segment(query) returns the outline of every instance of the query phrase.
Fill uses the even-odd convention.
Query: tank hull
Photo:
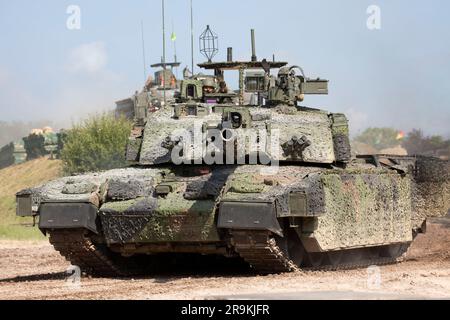
[[[157,256],[162,253],[198,253],[243,258],[259,272],[282,272],[311,267],[349,266],[347,256],[353,256],[351,266],[378,263],[393,262],[404,253],[416,234],[425,231],[426,219],[431,216],[445,215],[450,207],[449,163],[435,159],[391,156],[368,156],[356,159],[346,167],[337,167],[285,165],[268,172],[264,166],[170,167],[116,170],[95,175],[66,178],[25,193],[39,209],[39,229],[48,234],[61,253],[76,264],[90,259],[77,257],[73,247],[87,240],[87,252],[97,257],[97,263],[85,268],[107,274],[97,264],[127,264],[124,257]],[[86,240],[71,238],[71,234],[81,237]],[[97,254],[97,245],[103,254]]]

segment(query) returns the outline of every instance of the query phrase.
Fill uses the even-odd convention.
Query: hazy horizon
[[[394,1],[382,0],[308,1],[286,0],[277,2],[278,13],[274,10],[273,1],[260,0],[215,2],[203,0],[194,0],[195,32],[195,62],[199,63],[205,61],[198,49],[198,38],[208,23],[218,35],[220,51],[215,60],[226,60],[226,47],[234,47],[234,59],[250,59],[250,28],[256,29],[257,58],[276,58],[304,68],[307,75],[314,78],[319,76],[330,80],[330,92],[328,96],[308,97],[303,104],[336,112],[343,112],[348,115],[353,135],[368,127],[390,127],[406,131],[416,128],[421,129],[428,135],[438,134],[450,138],[450,76],[446,71],[450,70],[450,43],[446,41],[450,27],[448,16],[450,2],[443,0],[425,2],[400,0]],[[130,96],[144,85],[141,31],[141,21],[144,22],[147,74],[154,73],[148,65],[160,61],[162,44],[161,33],[161,1],[136,0],[131,2],[104,0],[54,1],[50,0],[32,1],[20,0],[12,2],[0,0],[0,121],[37,121],[46,120],[66,126],[87,114],[114,108],[114,102]],[[168,61],[174,55],[174,48],[169,35],[175,30],[178,61],[183,61],[178,73],[181,77],[183,67],[190,64],[190,29],[189,0],[166,0],[166,40]],[[381,11],[381,30],[368,30],[366,23],[369,16],[366,11],[370,5],[377,5]],[[70,5],[77,5],[81,10],[81,29],[69,30],[66,25],[69,15],[66,11]]]

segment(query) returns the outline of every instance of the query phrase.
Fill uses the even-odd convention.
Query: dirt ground
[[[409,251],[404,262],[396,265],[381,266],[377,274],[377,268],[334,272],[310,272],[265,276],[255,276],[244,272],[228,274],[210,272],[199,275],[194,273],[184,274],[181,270],[168,275],[157,275],[136,279],[109,279],[82,277],[79,284],[73,284],[67,280],[66,270],[69,265],[47,242],[18,242],[6,241],[0,242],[0,299],[218,299],[236,298],[241,299],[329,299],[450,299],[450,218],[445,218],[429,224],[427,234],[419,236]]]

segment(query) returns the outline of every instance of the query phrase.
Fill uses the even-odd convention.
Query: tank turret
[[[344,164],[350,160],[351,155],[347,120],[344,114],[335,114],[320,110],[299,106],[307,94],[328,94],[328,81],[320,79],[311,80],[305,76],[303,69],[297,66],[287,66],[287,62],[263,61],[233,61],[229,49],[227,62],[208,62],[198,65],[206,71],[213,70],[214,76],[197,75],[181,81],[177,102],[158,113],[149,116],[143,129],[144,134],[136,139],[133,135],[128,146],[129,162],[144,166],[175,162],[184,164],[210,162],[213,157],[216,164],[227,164],[244,163],[249,157],[273,161],[326,164]],[[239,89],[235,92],[230,91],[225,80],[225,72],[234,71],[239,73]],[[177,145],[167,148],[165,141],[176,141]],[[272,69],[278,69],[277,77],[271,74]],[[251,95],[247,102],[243,97]]]

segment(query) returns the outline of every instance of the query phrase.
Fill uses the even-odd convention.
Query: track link
[[[330,264],[326,262],[316,267],[297,266],[289,257],[286,251],[281,248],[277,243],[275,239],[270,232],[262,231],[241,231],[231,230],[232,244],[236,252],[257,272],[263,274],[281,273],[285,272],[304,271],[328,271],[349,270],[363,268],[373,265],[386,265],[396,263],[402,261],[401,257],[384,257],[368,258],[349,262],[345,262],[335,265]]]
[[[125,259],[119,256],[115,256],[105,248],[100,245],[95,244],[88,238],[83,230],[69,231],[51,231],[49,239],[54,248],[72,264],[80,267],[81,271],[90,274],[102,276],[124,276],[129,275],[130,271],[123,268],[118,260]]]
[[[232,231],[232,243],[236,252],[258,272],[263,273],[277,273],[298,271],[299,269],[278,246],[274,238],[270,236],[271,232],[247,231]]]

